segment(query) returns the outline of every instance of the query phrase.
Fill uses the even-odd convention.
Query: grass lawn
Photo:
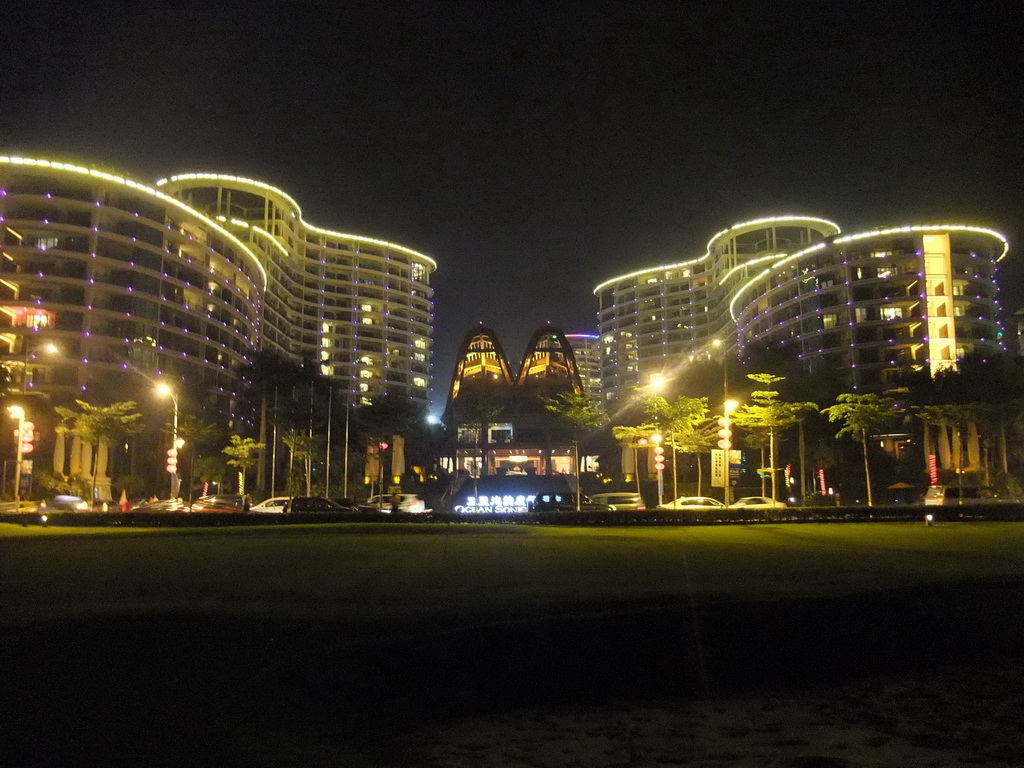
[[[846,755],[857,762],[796,762],[792,765],[954,765],[905,757],[903,741],[884,755],[879,750],[919,707],[900,691],[913,690],[963,721],[958,737],[942,722],[920,738],[978,756],[993,738],[975,736],[998,703],[1000,755],[1024,748],[1020,697],[1007,663],[1019,659],[1020,615],[1024,614],[1024,523],[942,524],[879,523],[633,528],[584,528],[487,525],[349,525],[153,530],[0,527],[0,724],[0,765],[623,765],[635,750],[642,765],[675,765],[704,749],[709,759],[692,765],[720,765],[715,756],[750,752],[746,765],[791,765],[767,760],[765,751]],[[799,704],[784,734],[766,698],[722,708],[715,701],[824,687],[857,704],[848,729],[824,709],[832,695]],[[834,687],[866,678],[937,680],[954,669],[967,683],[858,692]],[[879,730],[878,708],[888,701],[895,725]],[[989,665],[992,672],[977,685],[966,665]],[[500,720],[525,711],[527,720]]]
[[[819,597],[980,579],[1024,577],[1024,525],[1013,523],[943,524],[875,523],[695,527],[573,528],[484,525],[422,526],[352,525],[143,531],[102,529],[0,527],[0,625],[95,615],[173,613],[341,621],[355,637],[386,630],[434,625],[446,628],[550,613],[601,611],[628,606]]]

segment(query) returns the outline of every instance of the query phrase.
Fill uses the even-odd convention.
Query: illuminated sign
[[[456,505],[453,510],[459,514],[467,513],[476,514],[525,514],[536,498],[536,494],[521,494],[515,495],[508,494],[504,495],[491,495],[467,496],[465,505]]]

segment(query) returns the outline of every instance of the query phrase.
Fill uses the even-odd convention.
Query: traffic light
[[[664,470],[665,466],[664,448],[659,445],[654,450],[654,454],[655,469],[660,472]]]
[[[30,453],[34,450],[34,423],[25,420],[21,425],[19,440],[20,444],[19,449],[22,455]]]
[[[177,448],[172,448],[167,451],[167,460],[166,471],[174,475],[177,471],[177,457],[178,453]]]
[[[731,440],[731,425],[730,421],[727,417],[723,417],[718,420],[719,429],[718,434],[719,439],[718,444],[719,448],[727,451],[730,450],[732,445]]]

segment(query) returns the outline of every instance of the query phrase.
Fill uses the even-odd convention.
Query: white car
[[[250,512],[263,513],[284,513],[289,497],[271,497],[256,505],[252,505],[249,510]]]
[[[774,500],[769,497],[757,496],[743,497],[731,503],[730,506],[742,508],[771,509],[780,509],[787,508],[787,504],[783,502]]]
[[[425,503],[415,494],[401,493],[397,510],[402,513],[406,513],[421,514],[426,512]],[[369,498],[367,502],[359,506],[359,510],[368,512],[381,511],[388,514],[392,511],[392,495],[384,495],[383,500],[378,496],[373,496]]]
[[[664,503],[662,507],[668,509],[699,510],[704,509],[724,509],[724,504],[716,499],[709,497],[698,496],[694,497],[681,497],[669,502]]]

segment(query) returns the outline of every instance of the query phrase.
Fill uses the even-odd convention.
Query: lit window
[[[359,376],[364,379],[368,379],[373,377],[372,371],[366,370],[364,369],[359,371]]]
[[[369,312],[373,311],[373,306],[369,304],[364,304],[360,306],[360,309],[365,312]]]
[[[880,315],[883,320],[893,320],[902,318],[904,314],[902,307],[880,307]]]
[[[369,384],[365,382],[361,382],[359,385],[359,388],[361,392],[365,392],[369,391]]]
[[[413,380],[414,385],[418,387],[426,387],[427,383],[425,379],[421,377],[415,377]]]
[[[427,345],[424,339],[419,338],[414,341],[414,346],[419,349],[425,349]]]
[[[837,314],[826,314],[822,316],[823,328],[828,329],[832,329],[836,327],[837,319]]]
[[[374,323],[373,319],[368,317],[365,317],[361,319],[363,324],[371,325]]]

